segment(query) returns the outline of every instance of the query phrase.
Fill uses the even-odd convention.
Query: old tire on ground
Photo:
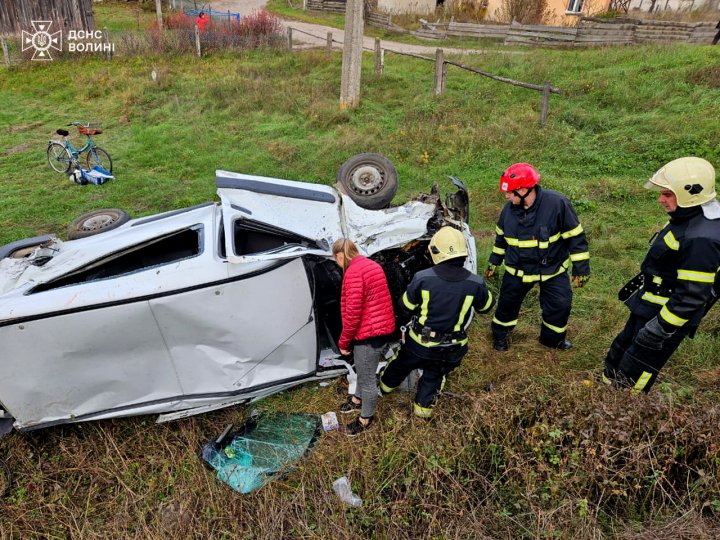
[[[353,201],[363,208],[372,210],[386,208],[390,203],[398,190],[398,178],[397,171],[389,160],[380,154],[368,153],[362,153],[352,157],[343,163],[338,172],[336,180],[342,186]]]
[[[130,220],[130,215],[125,211],[121,209],[102,209],[84,214],[79,217],[70,224],[68,231],[68,238],[72,240],[87,237],[114,229],[122,225]]]

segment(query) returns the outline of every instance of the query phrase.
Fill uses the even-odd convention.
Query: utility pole
[[[341,84],[340,109],[356,108],[360,102],[360,89],[364,20],[364,0],[347,0],[346,7]]]

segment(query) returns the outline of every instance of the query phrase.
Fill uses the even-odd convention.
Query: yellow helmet
[[[444,261],[456,258],[468,256],[468,251],[466,241],[462,232],[450,226],[445,226],[436,232],[431,239],[429,245],[429,250],[434,264],[438,264]]]
[[[660,191],[664,189],[672,191],[676,196],[678,206],[684,208],[702,205],[716,198],[715,181],[715,171],[713,167],[707,160],[696,157],[683,157],[670,162],[658,170],[646,184],[644,188]]]

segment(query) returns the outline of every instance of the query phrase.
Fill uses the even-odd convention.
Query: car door
[[[219,293],[232,308],[232,316],[222,324],[232,326],[232,341],[225,353],[231,350],[225,367],[238,371],[233,379],[234,393],[304,377],[315,372],[318,352],[316,323],[310,278],[301,257],[313,255],[330,258],[332,241],[343,236],[339,210],[340,198],[335,190],[327,186],[217,171],[217,183],[222,209],[224,254],[229,264],[229,281]]]
[[[216,181],[222,205],[226,254],[229,262],[238,263],[287,259],[304,255],[330,256],[332,243],[345,235],[341,219],[339,194],[329,186],[234,173],[225,171],[216,171]],[[264,242],[259,238],[248,246],[238,242],[241,238],[235,234],[237,230],[265,233]]]

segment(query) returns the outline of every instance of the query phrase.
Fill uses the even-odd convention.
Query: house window
[[[32,294],[57,288],[113,278],[176,262],[197,256],[202,252],[203,243],[202,238],[203,228],[201,224],[194,227],[162,236],[105,257],[73,272],[49,282],[39,285],[32,290]]]
[[[578,13],[582,12],[583,4],[584,4],[584,0],[569,0],[568,2],[567,9],[567,13]]]

